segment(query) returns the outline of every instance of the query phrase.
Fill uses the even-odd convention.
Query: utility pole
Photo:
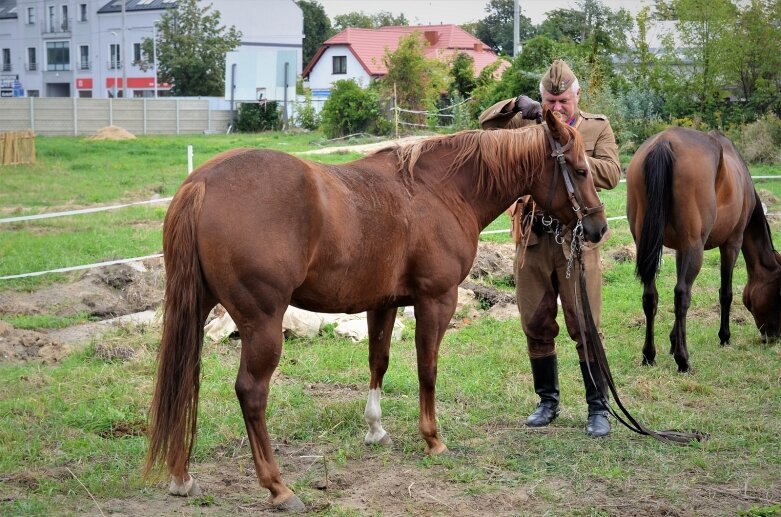
[[[156,20],[153,24],[153,51],[154,73],[154,99],[158,98],[158,62],[156,49],[157,29]]]
[[[127,0],[121,0],[121,31],[122,35],[121,42],[121,53],[122,79],[122,86],[123,98],[127,98],[127,81],[126,62],[128,56],[126,44],[126,19],[125,15],[126,11],[126,4]]]
[[[519,54],[520,40],[520,0],[514,0],[514,10],[513,43],[513,52],[512,54],[514,58]]]

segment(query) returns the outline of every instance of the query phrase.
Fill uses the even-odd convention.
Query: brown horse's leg
[[[381,409],[380,400],[383,378],[388,367],[390,342],[397,309],[396,307],[367,312],[367,319],[369,335],[369,363],[371,376],[367,403],[364,416],[369,428],[365,438],[365,444],[371,444],[378,443],[382,445],[391,445],[391,439],[381,425]]]
[[[642,352],[643,356],[642,365],[655,365],[656,350],[654,340],[654,326],[658,303],[658,293],[654,279],[648,283],[644,285],[642,300],[643,308],[646,320],[646,329],[644,346]]]
[[[676,256],[677,282],[674,290],[675,322],[670,336],[671,348],[670,352],[673,356],[678,366],[678,371],[682,373],[690,370],[689,357],[686,339],[686,319],[691,300],[691,288],[702,266],[704,248],[701,242],[687,251],[677,251]]]
[[[719,332],[720,344],[724,346],[728,345],[731,336],[729,324],[729,318],[733,295],[732,281],[734,268],[736,263],[740,246],[729,245],[720,246],[720,260],[721,284],[719,292],[719,296],[721,315],[721,322]]]
[[[266,424],[266,411],[270,379],[279,362],[282,346],[282,323],[283,310],[272,316],[262,314],[248,322],[242,322],[238,324],[242,342],[240,367],[235,386],[247,430],[256,471],[260,485],[269,490],[271,494],[269,503],[281,509],[290,510],[303,510],[304,506],[299,499],[282,481],[279,469],[274,458]]]
[[[417,300],[414,307],[416,320],[416,344],[419,385],[420,418],[419,427],[421,433],[427,444],[426,453],[436,455],[444,452],[448,449],[438,438],[436,425],[435,392],[438,352],[442,337],[454,312],[457,300],[457,286],[445,295],[436,299],[426,298]]]

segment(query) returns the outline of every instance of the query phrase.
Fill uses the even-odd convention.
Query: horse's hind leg
[[[688,372],[690,368],[686,334],[686,319],[691,300],[691,292],[692,286],[702,266],[704,248],[701,242],[686,251],[677,251],[676,256],[677,282],[674,290],[675,322],[670,335],[671,348],[670,352],[673,356],[678,366],[678,372]]]
[[[183,473],[172,473],[169,486],[169,494],[174,496],[197,497],[202,495],[201,489],[196,479],[190,475],[186,468]],[[210,292],[206,289],[201,309],[201,315],[199,323],[202,329],[208,316],[217,303],[217,301]]]
[[[643,356],[642,365],[655,365],[656,350],[654,340],[654,328],[655,316],[657,311],[658,301],[658,293],[655,282],[656,281],[652,280],[644,286],[642,300],[643,308],[646,320],[646,329],[644,346],[642,352]]]
[[[419,395],[420,409],[420,417],[419,428],[422,435],[427,444],[426,453],[436,455],[445,452],[447,448],[438,437],[436,424],[435,393],[437,370],[438,351],[442,338],[455,309],[457,300],[457,286],[445,295],[437,299],[427,298],[417,300],[414,307],[416,319],[416,339],[417,363],[420,391]]]
[[[720,246],[721,278],[721,284],[719,294],[721,320],[719,332],[720,344],[724,346],[728,345],[731,336],[729,324],[730,311],[733,298],[732,280],[734,268],[736,263],[740,246],[728,245]]]
[[[367,312],[367,318],[369,337],[369,363],[371,376],[367,403],[364,414],[369,429],[365,437],[365,444],[372,444],[391,445],[391,439],[381,425],[381,408],[380,401],[383,378],[389,363],[389,351],[392,332],[397,310],[396,307]]]
[[[282,481],[279,469],[274,458],[266,423],[266,412],[270,379],[280,359],[283,339],[282,320],[286,305],[275,309],[272,314],[266,314],[259,310],[250,318],[237,323],[240,331],[242,341],[240,365],[235,387],[242,411],[249,438],[253,458],[260,485],[269,490],[271,494],[269,503],[283,510],[299,511],[304,509],[303,503]]]

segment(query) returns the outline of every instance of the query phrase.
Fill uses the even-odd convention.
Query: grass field
[[[522,425],[536,401],[519,322],[477,318],[472,324],[448,331],[441,348],[437,392],[439,429],[452,453],[438,458],[426,458],[418,431],[418,391],[415,362],[414,321],[406,321],[403,340],[393,344],[383,392],[383,421],[394,442],[390,448],[365,447],[363,412],[368,383],[367,346],[332,336],[287,340],[270,398],[268,422],[286,482],[300,495],[313,513],[324,515],[781,515],[781,344],[761,342],[752,319],[739,300],[747,274],[741,257],[735,273],[731,347],[718,345],[718,251],[709,251],[694,290],[687,333],[694,372],[680,375],[671,357],[661,353],[654,368],[639,367],[644,328],[640,286],[621,250],[632,245],[625,221],[615,220],[604,253],[603,329],[610,362],[624,403],[650,428],[698,429],[711,434],[708,442],[686,446],[660,443],[617,427],[607,440],[591,440],[582,432],[586,409],[574,345],[562,337],[559,347],[563,411],[553,426],[538,432]],[[165,498],[165,482],[147,483],[138,476],[146,445],[144,435],[160,330],[154,325],[140,329],[120,328],[57,364],[0,362],[0,514],[5,515],[234,515],[264,509],[257,504],[267,495],[256,486],[243,422],[233,389],[238,362],[238,343],[230,340],[204,346],[198,440],[192,464],[207,495],[191,501]],[[171,196],[186,174],[186,144],[195,146],[196,165],[222,150],[238,146],[261,146],[293,151],[306,150],[318,135],[276,135],[143,138],[126,142],[93,142],[75,138],[39,138],[36,167],[0,168],[0,217]],[[159,252],[164,204],[37,222],[0,225],[0,276]],[[657,345],[663,353],[673,318],[674,259],[666,254],[660,276]],[[37,289],[53,282],[67,282],[80,272],[21,281],[0,281],[0,291]],[[610,218],[625,215],[624,183],[603,195]],[[757,186],[770,201],[770,212],[781,212],[781,181],[760,181]],[[136,353],[132,361],[113,361],[98,353],[98,345],[131,347]],[[771,221],[776,248],[781,248],[781,219]],[[781,167],[756,167],[752,174],[781,174]],[[488,229],[510,227],[504,215]],[[343,162],[358,155],[338,154],[327,159]],[[485,239],[508,242],[507,234],[494,234]],[[19,325],[59,325],[32,321]]]

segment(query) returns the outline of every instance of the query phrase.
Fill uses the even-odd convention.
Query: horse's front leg
[[[367,403],[364,414],[369,429],[365,437],[365,444],[375,444],[388,445],[392,443],[390,437],[381,425],[381,408],[380,401],[383,378],[387,370],[389,362],[389,351],[393,328],[396,316],[397,307],[366,312],[369,336],[369,363],[371,376]]]
[[[686,319],[691,300],[691,292],[692,286],[702,266],[704,246],[700,243],[690,250],[677,252],[676,257],[677,282],[674,290],[675,322],[670,335],[671,348],[670,352],[673,356],[678,366],[678,371],[682,373],[689,371],[690,367],[686,333]]]
[[[422,435],[427,444],[426,453],[433,455],[437,455],[447,451],[447,447],[441,441],[438,436],[436,424],[435,391],[437,372],[438,351],[442,338],[456,307],[457,299],[457,286],[444,295],[437,298],[422,298],[417,300],[414,306],[416,321],[416,332],[415,339],[416,343],[419,390],[420,415],[419,428]]]
[[[655,280],[651,280],[649,283],[644,285],[642,300],[643,308],[646,320],[646,329],[644,346],[642,352],[643,358],[642,365],[655,365],[656,350],[654,340],[654,326],[658,303],[658,292],[656,287]]]
[[[720,344],[724,346],[728,345],[731,336],[729,324],[729,320],[731,305],[733,298],[732,280],[734,268],[737,260],[740,244],[736,245],[725,245],[720,247],[721,283],[719,294],[721,322],[719,332]]]

